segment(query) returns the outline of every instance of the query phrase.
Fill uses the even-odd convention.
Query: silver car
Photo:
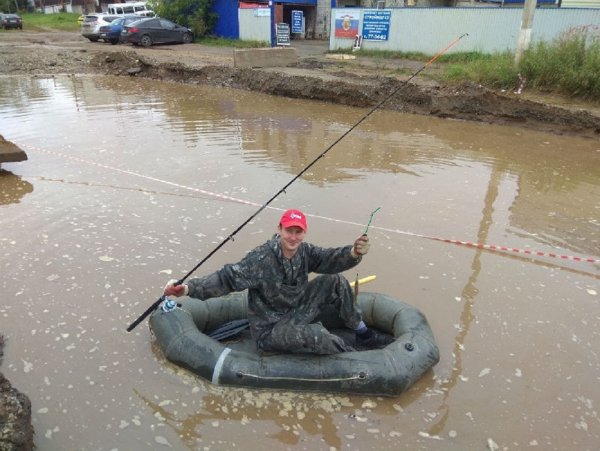
[[[81,32],[82,36],[88,39],[93,42],[97,42],[100,38],[100,27],[107,25],[117,18],[122,17],[118,15],[96,14],[89,14],[84,16],[83,24],[82,22],[81,27]]]

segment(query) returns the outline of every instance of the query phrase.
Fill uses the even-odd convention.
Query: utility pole
[[[519,65],[524,52],[529,46],[531,41],[533,20],[537,0],[525,0],[522,17],[521,26],[517,42],[517,46],[515,54],[515,65]]]
[[[275,39],[275,20],[274,16],[275,12],[275,0],[269,0],[268,5],[269,5],[270,13],[270,47],[275,47],[276,40]]]

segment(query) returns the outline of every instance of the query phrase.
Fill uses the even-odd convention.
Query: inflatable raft
[[[395,396],[405,391],[439,361],[439,352],[431,329],[424,315],[414,307],[381,294],[363,292],[358,295],[358,301],[366,324],[394,336],[395,341],[382,349],[358,351],[325,356],[306,354],[260,354],[247,329],[235,340],[223,344],[208,335],[222,325],[247,318],[247,298],[244,292],[204,301],[183,298],[178,308],[166,312],[159,308],[152,314],[149,324],[161,350],[169,361],[188,369],[214,384],[246,387]],[[335,312],[325,311],[319,319],[329,330],[342,336],[349,333],[348,341],[352,339],[353,332],[343,327]]]

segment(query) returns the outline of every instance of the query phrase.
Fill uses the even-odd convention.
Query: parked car
[[[154,17],[155,16],[154,12],[148,9],[146,1],[142,1],[134,2],[128,1],[124,3],[108,3],[107,10],[108,14],[121,15],[125,15],[134,14],[144,16]]]
[[[85,15],[83,23],[81,25],[81,35],[93,42],[96,42],[100,39],[99,32],[100,27],[109,24],[114,20],[119,17],[114,15],[96,14],[89,14]]]
[[[130,15],[128,16],[121,16],[111,22],[110,24],[101,26],[99,29],[99,38],[106,42],[109,42],[114,45],[119,43],[121,39],[121,35],[124,25],[128,25],[136,21],[140,21],[140,17],[136,15]]]
[[[171,21],[160,18],[146,18],[123,27],[122,36],[123,42],[128,42],[137,45],[148,47],[154,44],[163,43],[191,43],[193,40],[193,33],[191,29],[179,25]]]
[[[146,10],[144,11],[140,11],[133,13],[137,16],[144,17],[156,17],[156,13],[154,11],[150,10]]]
[[[0,26],[6,30],[10,28],[14,28],[23,29],[23,20],[19,15],[15,14],[0,14]]]

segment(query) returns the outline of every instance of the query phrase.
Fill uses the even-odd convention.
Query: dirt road
[[[231,87],[296,98],[312,99],[360,107],[372,107],[397,88],[401,90],[382,107],[408,113],[428,115],[444,118],[513,125],[559,134],[573,134],[596,138],[600,135],[600,109],[594,105],[569,104],[555,98],[528,93],[520,96],[511,92],[497,92],[471,84],[456,86],[442,86],[422,75],[405,84],[406,79],[423,65],[418,62],[398,59],[378,60],[362,57],[352,60],[333,59],[326,54],[328,43],[321,41],[293,41],[298,54],[298,62],[292,66],[260,69],[235,69],[233,62],[233,49],[212,47],[197,44],[157,46],[146,49],[131,46],[89,42],[77,33],[14,31],[1,33],[0,46],[0,57],[4,62],[0,67],[0,74],[39,75],[65,73],[97,73],[125,75],[189,83]],[[433,65],[425,71],[431,73],[437,69]]]

